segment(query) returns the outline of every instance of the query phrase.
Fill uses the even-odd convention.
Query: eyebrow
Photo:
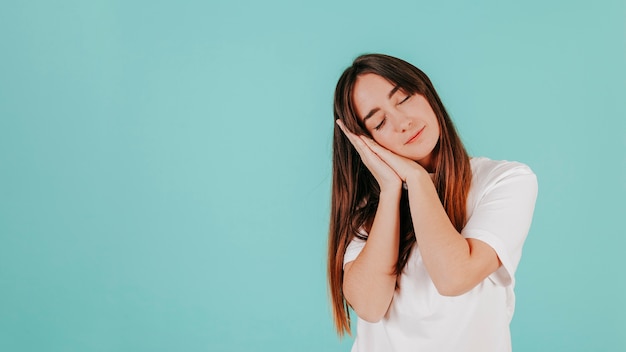
[[[363,119],[364,124],[366,120],[370,118],[377,112],[381,109],[379,108],[373,108]],[[400,85],[397,85],[389,92],[388,97],[389,99],[401,88]]]

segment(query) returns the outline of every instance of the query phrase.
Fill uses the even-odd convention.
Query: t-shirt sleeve
[[[493,175],[485,187],[473,210],[472,214],[461,234],[466,238],[474,238],[485,242],[495,250],[502,264],[500,268],[489,277],[497,284],[507,286],[514,282],[514,275],[522,254],[522,248],[530,227],[535,205],[538,187],[535,174],[524,164],[515,163],[513,167],[497,172],[497,175]]]
[[[347,263],[355,260],[363,249],[365,245],[366,241],[357,237],[353,237],[355,238],[349,243],[344,256],[343,264],[344,268]],[[367,235],[363,229],[359,230],[365,235]]]

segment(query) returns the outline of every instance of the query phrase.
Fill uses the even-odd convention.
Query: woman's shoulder
[[[506,179],[510,179],[518,177],[536,179],[536,175],[530,167],[522,162],[505,160],[495,160],[485,157],[474,157],[470,159],[470,163],[472,170],[472,183],[476,185],[484,185],[497,183]]]
[[[528,165],[517,161],[501,160],[495,160],[485,157],[471,157],[470,162],[473,174],[483,175],[484,176],[489,175],[514,173],[519,174],[535,174]]]
[[[498,201],[516,198],[533,199],[529,208],[532,209],[538,190],[537,178],[535,174],[529,166],[521,162],[504,160],[494,160],[483,157],[471,158],[472,180],[468,197],[468,213],[470,217],[474,208],[475,208],[485,200],[491,200],[498,199]]]

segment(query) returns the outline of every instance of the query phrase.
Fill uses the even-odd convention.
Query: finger
[[[373,151],[382,158],[391,157],[396,155],[396,154],[385,148],[372,139],[366,136],[359,136],[360,138],[367,147]]]
[[[389,150],[383,147],[373,139],[367,136],[363,135],[364,136],[360,136],[361,138],[364,142],[366,144],[370,147],[378,149],[388,151],[386,152],[390,152]]]
[[[354,147],[363,163],[374,176],[379,184],[397,181],[400,177],[392,167],[387,163],[370,147],[366,141],[367,137],[354,134],[348,130],[341,120],[337,119],[336,122],[339,127]]]
[[[398,155],[393,152],[382,146],[372,139],[365,136],[360,136],[361,141],[374,153],[383,161],[393,168],[396,172],[402,168],[405,162],[405,158]]]
[[[343,132],[345,126],[344,126],[343,122],[339,119],[337,119],[335,120],[336,124],[342,129]]]
[[[365,142],[358,137],[353,135],[353,136],[349,137],[350,140],[352,144],[362,159],[380,159],[376,153],[371,149],[369,148]]]
[[[370,169],[380,167],[381,163],[388,167],[384,161],[372,150],[361,136],[355,134],[349,131],[343,123],[343,122],[338,119],[336,122],[356,150],[364,164]]]
[[[341,120],[337,119],[336,122],[344,134],[355,148],[360,155],[369,151],[369,147],[365,144],[363,140],[362,140],[355,134],[349,131],[345,126]]]
[[[356,150],[363,161],[369,168],[377,163],[389,164],[383,156],[388,158],[392,158],[394,154],[378,144],[372,139],[363,135],[357,135],[349,131],[345,125],[341,120],[337,119],[336,123],[347,137]],[[389,153],[386,156],[385,153]]]
[[[352,141],[355,137],[357,137],[356,135],[349,131],[341,120],[337,119],[336,122],[339,127],[347,138],[348,138]]]

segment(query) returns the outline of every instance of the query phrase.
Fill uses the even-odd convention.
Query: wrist
[[[400,183],[398,187],[381,189],[379,196],[380,201],[391,201],[389,202],[397,201],[401,198],[402,190],[402,183]]]
[[[427,184],[431,184],[433,183],[431,175],[424,169],[416,169],[412,172],[407,175],[405,182],[407,190],[412,185]]]

